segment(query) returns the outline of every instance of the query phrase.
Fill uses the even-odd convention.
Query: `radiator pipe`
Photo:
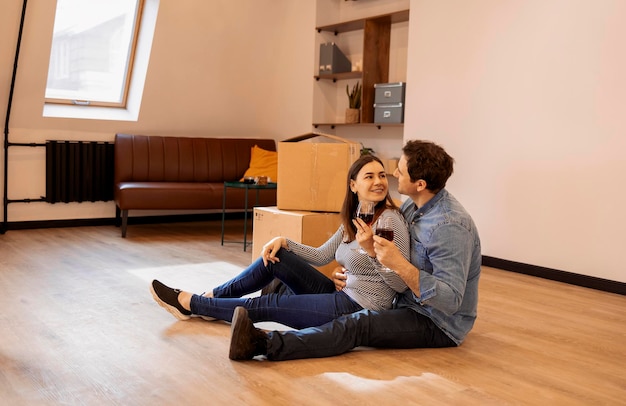
[[[8,148],[10,144],[9,141],[9,127],[10,115],[17,71],[22,35],[24,24],[27,4],[27,0],[23,0],[23,5],[17,42],[11,83],[10,86],[4,130],[4,172],[3,221],[2,226],[0,229],[0,234],[4,234],[7,230],[8,220],[8,206],[9,202],[8,195]]]
[[[23,203],[42,202],[46,202],[46,200],[43,196],[42,198],[36,199],[27,198],[25,199],[12,199],[8,200],[8,203]]]

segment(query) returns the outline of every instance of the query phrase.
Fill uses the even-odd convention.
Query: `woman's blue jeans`
[[[322,325],[342,315],[358,311],[363,308],[344,293],[335,291],[334,282],[290,251],[282,249],[276,254],[280,261],[275,263],[268,262],[266,267],[260,257],[256,260],[236,277],[213,290],[214,299],[194,294],[191,300],[191,310],[193,314],[211,317],[231,322],[235,307],[244,306],[253,322],[268,321],[277,322],[298,329]],[[246,298],[240,297],[260,290],[274,280],[275,277],[280,280],[293,292],[289,294],[269,294],[258,297]]]

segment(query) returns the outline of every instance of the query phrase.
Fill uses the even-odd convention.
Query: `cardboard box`
[[[361,144],[332,135],[320,133],[310,133],[278,142],[278,176],[279,180],[277,188],[277,208],[284,210],[297,210],[331,212],[340,212],[345,195],[348,169],[360,155]]]
[[[281,210],[276,207],[255,207],[254,212],[252,256],[253,261],[258,257],[264,244],[276,236],[283,236],[295,241],[314,247],[318,247],[330,238],[336,231],[340,224],[340,215],[336,213],[325,213],[302,211],[287,211]],[[332,271],[338,264],[334,261],[327,265],[316,268],[326,275],[330,277]]]
[[[382,159],[381,157],[381,160],[385,169],[386,174],[391,175],[393,175],[398,165],[399,159],[395,158],[389,159]]]

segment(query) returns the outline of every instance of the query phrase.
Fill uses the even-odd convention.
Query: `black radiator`
[[[85,202],[106,201],[113,200],[114,143],[102,142],[70,141],[46,141],[46,202],[50,203],[65,202]]]

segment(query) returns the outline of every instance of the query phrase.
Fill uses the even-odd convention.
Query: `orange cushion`
[[[277,182],[277,152],[265,150],[255,145],[251,150],[251,158],[249,168],[245,171],[244,177],[248,177],[267,176],[271,182]]]

